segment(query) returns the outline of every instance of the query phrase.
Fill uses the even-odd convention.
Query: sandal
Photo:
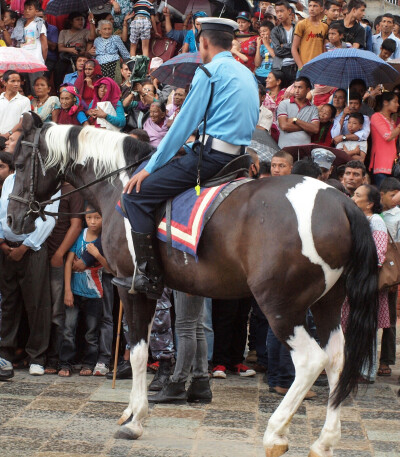
[[[58,373],[57,369],[53,367],[46,367],[45,370],[45,374],[54,375]]]
[[[63,377],[70,377],[71,375],[71,370],[67,368],[63,368],[58,372],[58,376]]]
[[[79,376],[92,376],[93,372],[94,371],[90,368],[86,367],[82,367],[81,371],[79,372]]]
[[[392,372],[391,368],[389,366],[385,365],[381,365],[378,370],[377,374],[379,375],[377,376],[391,376]]]

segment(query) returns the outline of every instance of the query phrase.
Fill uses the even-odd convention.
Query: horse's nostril
[[[10,228],[12,224],[12,218],[11,216],[7,216],[7,223]]]

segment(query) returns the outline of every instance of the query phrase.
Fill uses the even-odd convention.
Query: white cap
[[[300,15],[303,19],[307,19],[309,16],[308,14],[302,11],[295,10],[295,14],[298,15]]]
[[[238,23],[230,19],[221,18],[215,17],[200,17],[202,18],[197,18],[197,22],[201,24],[203,31],[208,30],[228,31],[233,34],[235,30],[238,30]]]

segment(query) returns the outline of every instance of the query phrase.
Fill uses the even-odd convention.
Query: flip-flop
[[[378,370],[377,375],[380,376],[384,376],[388,377],[391,376],[392,372],[392,371],[390,367],[386,367],[382,368],[380,367]]]
[[[71,370],[69,369],[62,369],[58,372],[58,376],[63,377],[71,377]],[[65,373],[66,374],[61,374],[61,373]]]
[[[93,372],[93,370],[89,368],[85,367],[83,367],[79,373],[79,376],[92,376]]]

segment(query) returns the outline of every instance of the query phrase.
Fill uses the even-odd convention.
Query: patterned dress
[[[368,217],[374,241],[376,246],[378,258],[378,266],[380,267],[384,264],[387,249],[388,239],[387,228],[385,223],[381,216],[377,214],[373,214],[372,216]],[[378,328],[390,328],[390,322],[388,298],[388,290],[383,290],[379,292]],[[349,315],[349,306],[348,299],[347,296],[342,307],[342,323],[343,331],[345,332],[347,324],[347,320]]]

